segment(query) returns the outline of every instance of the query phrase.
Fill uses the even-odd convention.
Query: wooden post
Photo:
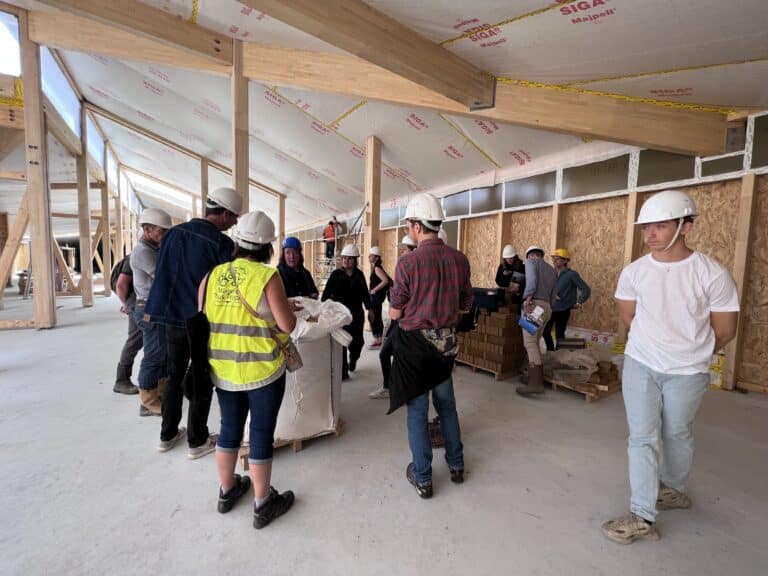
[[[367,276],[370,272],[367,257],[370,247],[378,245],[380,221],[381,185],[381,141],[375,136],[369,136],[366,143],[365,160],[365,200],[367,204],[364,221],[365,227],[362,259]]]
[[[243,201],[241,213],[246,213],[249,209],[249,124],[248,79],[243,76],[243,48],[242,41],[235,39],[233,47],[233,64],[231,84],[232,102],[233,157],[232,184],[233,188],[241,194]]]
[[[750,257],[750,239],[754,221],[758,182],[755,173],[750,173],[743,176],[739,205],[739,214],[737,224],[736,241],[733,274],[737,287],[739,299],[742,306],[742,311],[739,315],[736,338],[727,345],[722,387],[731,390],[738,387],[742,358],[744,341],[743,320],[744,291],[749,277]]]
[[[628,194],[625,231],[625,244],[623,262],[623,267],[625,267],[638,257],[641,245],[639,232],[635,222],[637,218],[639,207],[639,199],[637,191],[633,191]],[[619,317],[617,328],[618,342],[626,342],[628,332],[627,328]]]
[[[79,287],[81,291],[83,307],[89,307],[94,305],[93,285],[92,246],[90,227],[89,176],[87,162],[87,112],[85,107],[81,102],[80,113],[80,134],[82,154],[76,158],[78,194],[79,235],[80,243],[80,278]]]
[[[39,328],[50,328],[56,325],[54,268],[51,247],[52,237],[50,211],[50,196],[47,168],[47,156],[46,133],[41,82],[40,47],[29,39],[28,20],[28,11],[19,11],[19,38],[24,95],[27,187],[29,199],[32,238],[31,242],[32,264],[34,283],[34,314],[35,326]]]
[[[115,216],[116,221],[115,224],[115,246],[116,262],[122,259],[124,255],[124,235],[122,200],[119,195],[113,199]]]
[[[13,224],[9,232],[5,246],[0,254],[0,287],[5,286],[9,279],[17,253],[29,221],[29,191],[23,195],[20,206]],[[0,289],[0,309],[2,309],[3,290]]]
[[[552,207],[551,236],[550,254],[555,250],[561,246],[564,233],[564,220],[562,212],[566,208],[561,204],[556,202]]]
[[[278,240],[281,246],[286,237],[285,224],[285,196],[281,194],[278,198],[278,221],[279,235]]]
[[[201,158],[200,191],[202,211],[203,218],[205,214],[205,207],[207,200],[209,189],[209,164],[207,158]]]
[[[104,140],[103,166],[104,176],[104,186],[101,190],[101,215],[103,227],[102,246],[102,256],[104,267],[103,277],[104,291],[104,295],[108,298],[111,294],[110,278],[112,267],[111,229],[110,222],[109,191],[108,164],[108,142]]]

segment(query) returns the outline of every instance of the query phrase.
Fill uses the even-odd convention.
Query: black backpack
[[[117,281],[126,261],[129,261],[130,257],[130,254],[122,258],[112,269],[110,277],[110,284],[112,291],[116,291]],[[131,286],[131,292],[133,291],[132,284]]]

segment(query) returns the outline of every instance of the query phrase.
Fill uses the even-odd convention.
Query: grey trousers
[[[129,312],[128,317],[128,336],[122,349],[117,369],[116,382],[129,382],[131,377],[134,360],[139,351],[143,345],[142,333],[134,321],[133,314]]]

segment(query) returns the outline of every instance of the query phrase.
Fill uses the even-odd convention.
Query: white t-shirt
[[[710,322],[710,312],[739,312],[738,292],[735,283],[728,270],[710,257],[695,251],[689,257],[681,261],[669,263],[658,262],[649,254],[631,263],[621,272],[615,295],[616,300],[636,301],[636,311],[631,326],[625,354],[658,372],[673,374],[694,374],[708,372],[715,343],[715,335]]]

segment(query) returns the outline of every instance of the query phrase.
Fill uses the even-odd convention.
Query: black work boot
[[[253,524],[254,528],[259,529],[263,528],[268,525],[271,521],[287,512],[291,507],[294,501],[294,495],[292,491],[286,491],[281,494],[273,487],[270,487],[270,491],[266,501],[257,508],[254,508],[254,517]]]
[[[113,388],[113,392],[130,395],[134,395],[139,393],[138,389],[131,381],[132,366],[125,366],[118,363],[116,375],[116,380]]]

